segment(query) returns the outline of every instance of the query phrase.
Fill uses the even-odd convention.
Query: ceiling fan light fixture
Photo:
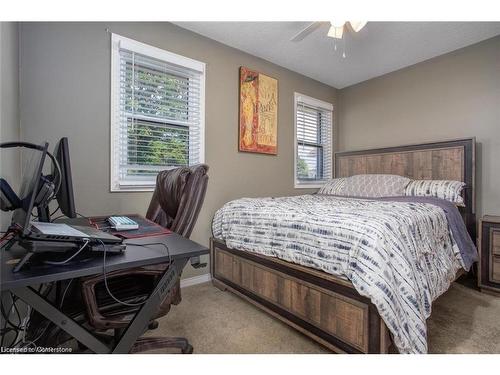
[[[338,28],[343,27],[346,23],[348,21],[342,21],[336,20],[338,21],[330,21],[331,26]]]
[[[338,39],[342,39],[344,27],[343,26],[337,27],[332,24],[332,25],[329,30],[327,35],[330,37]]]
[[[353,30],[353,31],[358,32],[367,24],[367,21],[349,21],[350,24]]]

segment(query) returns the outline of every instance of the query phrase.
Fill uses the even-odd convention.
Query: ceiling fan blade
[[[301,41],[307,36],[313,32],[321,26],[324,22],[313,22],[305,28],[294,36],[291,40],[293,42],[297,42]]]
[[[367,21],[349,21],[350,24],[352,29],[354,32],[358,32],[367,25]]]

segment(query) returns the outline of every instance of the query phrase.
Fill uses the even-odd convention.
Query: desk
[[[38,293],[33,287],[45,283],[99,274],[103,272],[103,262],[102,255],[86,261],[62,266],[39,265],[16,273],[12,272],[12,260],[23,256],[26,251],[14,246],[8,251],[1,251],[1,277],[0,292],[10,291],[48,319],[95,353],[128,353],[137,339],[143,334],[153,314],[158,306],[173,286],[189,259],[209,253],[208,248],[176,234],[172,234],[132,239],[125,242],[142,244],[146,245],[152,242],[160,242],[169,247],[172,264],[159,280],[154,290],[133,318],[118,342],[112,347],[89,332]],[[124,254],[106,256],[106,272],[168,262],[169,258],[164,247],[159,245],[152,245],[147,247],[128,245]]]

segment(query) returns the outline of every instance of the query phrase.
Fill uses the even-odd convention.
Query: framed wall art
[[[239,100],[239,151],[277,155],[277,137],[278,115],[278,82],[276,79],[244,67],[240,67]]]

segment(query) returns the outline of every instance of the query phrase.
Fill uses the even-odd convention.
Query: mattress
[[[362,199],[320,195],[302,195],[291,197],[269,198],[243,198],[229,202],[216,212],[212,225],[214,237],[225,242],[227,247],[281,259],[349,279],[360,294],[371,299],[394,337],[395,344],[401,353],[427,353],[427,340],[426,319],[430,316],[432,301],[447,290],[456,273],[464,264],[460,250],[450,229],[445,211],[437,205],[421,202]]]

